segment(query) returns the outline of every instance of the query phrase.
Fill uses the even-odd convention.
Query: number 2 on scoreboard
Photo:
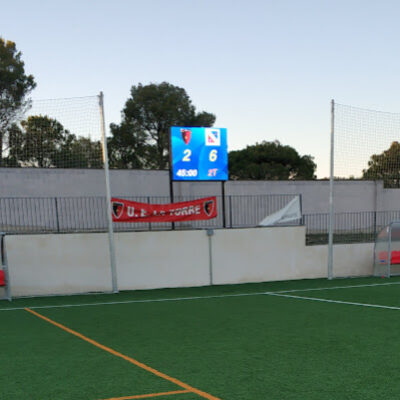
[[[189,149],[185,149],[183,153],[185,154],[183,158],[182,157],[182,161],[189,162],[192,160],[190,158],[191,154],[191,150]]]

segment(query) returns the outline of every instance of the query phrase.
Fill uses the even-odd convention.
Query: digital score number
[[[171,127],[172,170],[173,180],[223,181],[228,180],[227,129],[225,128],[210,128],[188,127]]]

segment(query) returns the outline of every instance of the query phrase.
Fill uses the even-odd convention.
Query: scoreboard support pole
[[[170,199],[170,203],[174,203],[174,198],[173,171],[173,167],[172,162],[173,164],[172,154],[171,135],[171,127],[170,129],[168,140],[169,154],[169,181]],[[175,231],[175,222],[171,222],[171,229]]]
[[[226,228],[226,206],[225,189],[225,181],[221,181],[221,186],[222,204],[222,211],[223,215],[222,216],[223,228]]]
[[[174,182],[172,178],[172,171],[170,170],[169,178],[170,194],[170,202],[173,203],[174,203]],[[175,222],[171,222],[171,226],[172,230],[175,230]]]

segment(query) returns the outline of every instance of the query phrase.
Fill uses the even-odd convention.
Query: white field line
[[[298,299],[305,300],[322,302],[329,303],[333,303],[349,305],[365,307],[378,308],[394,310],[400,310],[400,307],[371,304],[365,303],[350,302],[337,300],[333,300],[327,299],[317,298],[301,296],[282,294],[280,294],[271,292],[267,294],[271,296],[290,298],[293,299]]]
[[[112,305],[139,303],[167,302],[170,301],[181,301],[192,300],[209,299],[250,296],[264,295],[269,292],[253,292],[255,293],[231,294],[224,295],[202,296],[185,297],[171,298],[152,299],[136,300],[117,301],[111,302],[84,303],[73,304],[55,305],[33,306],[29,306],[29,308],[34,309],[62,308],[77,307],[89,306]],[[0,311],[25,310],[26,306],[24,307],[0,308]]]
[[[353,285],[328,287],[310,288],[265,292],[242,293],[234,294],[203,296],[180,297],[174,298],[149,299],[106,302],[83,303],[71,304],[51,305],[35,306],[31,306],[28,308],[35,309],[67,308],[76,307],[93,306],[112,305],[142,303],[164,302],[173,301],[201,300],[204,299],[214,299],[236,297],[270,295],[278,295],[288,293],[300,292],[317,291],[340,289],[357,288],[381,286],[396,285],[400,285],[400,281],[396,282],[391,282],[385,283]],[[26,306],[17,307],[0,308],[0,311],[7,311],[24,310]]]
[[[287,293],[302,292],[328,290],[338,289],[359,288],[368,287],[383,286],[396,285],[400,285],[400,280],[395,282],[380,283],[372,284],[353,285],[341,286],[324,287],[316,288],[311,288],[301,289],[287,290],[268,292],[268,294],[271,293]]]

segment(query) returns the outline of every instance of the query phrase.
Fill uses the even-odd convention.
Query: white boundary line
[[[267,292],[270,293],[290,293],[307,291],[316,291],[327,290],[340,289],[355,288],[372,287],[379,286],[400,285],[400,281],[395,282],[380,283],[372,284],[353,285],[341,286],[324,287],[316,288],[297,289],[291,290],[285,290],[273,292]]]
[[[29,306],[29,308],[34,309],[40,309],[63,308],[78,307],[89,306],[112,305],[140,303],[166,302],[171,301],[180,301],[193,300],[210,299],[236,297],[250,296],[263,295],[268,294],[268,292],[253,292],[255,293],[231,294],[224,295],[202,296],[185,297],[173,298],[149,299],[139,300],[132,300],[109,302],[85,303],[73,304],[55,305],[33,306]],[[1,311],[24,310],[27,306],[24,307],[0,308],[0,312]]]
[[[282,296],[286,293],[317,291],[340,289],[358,288],[382,286],[396,285],[400,285],[400,281],[396,282],[394,282],[371,284],[351,285],[313,288],[309,288],[266,292],[241,293],[235,294],[216,295],[206,296],[179,297],[175,298],[148,299],[138,300],[132,300],[108,302],[82,303],[74,304],[49,305],[37,306],[29,306],[29,308],[34,309],[70,308],[75,307],[93,306],[112,305],[126,304],[143,303],[163,302],[174,301],[200,300],[205,299],[214,299],[236,297],[271,295],[286,297],[290,295]],[[24,310],[26,306],[17,307],[0,308],[0,311],[7,311]],[[315,299],[298,296],[293,296],[293,298],[311,299]],[[390,308],[389,306],[377,306],[375,307]],[[345,304],[354,304],[352,303],[341,302]],[[393,309],[397,309],[395,306]],[[331,302],[336,302],[332,300]]]
[[[390,306],[379,305],[373,304],[363,303],[351,302],[336,300],[325,299],[309,297],[301,296],[290,295],[274,293],[270,292],[272,293],[268,293],[268,295],[272,296],[289,298],[305,300],[316,301],[320,302],[333,303],[349,305],[367,307],[376,308],[380,308],[394,310],[400,310],[400,307]]]

